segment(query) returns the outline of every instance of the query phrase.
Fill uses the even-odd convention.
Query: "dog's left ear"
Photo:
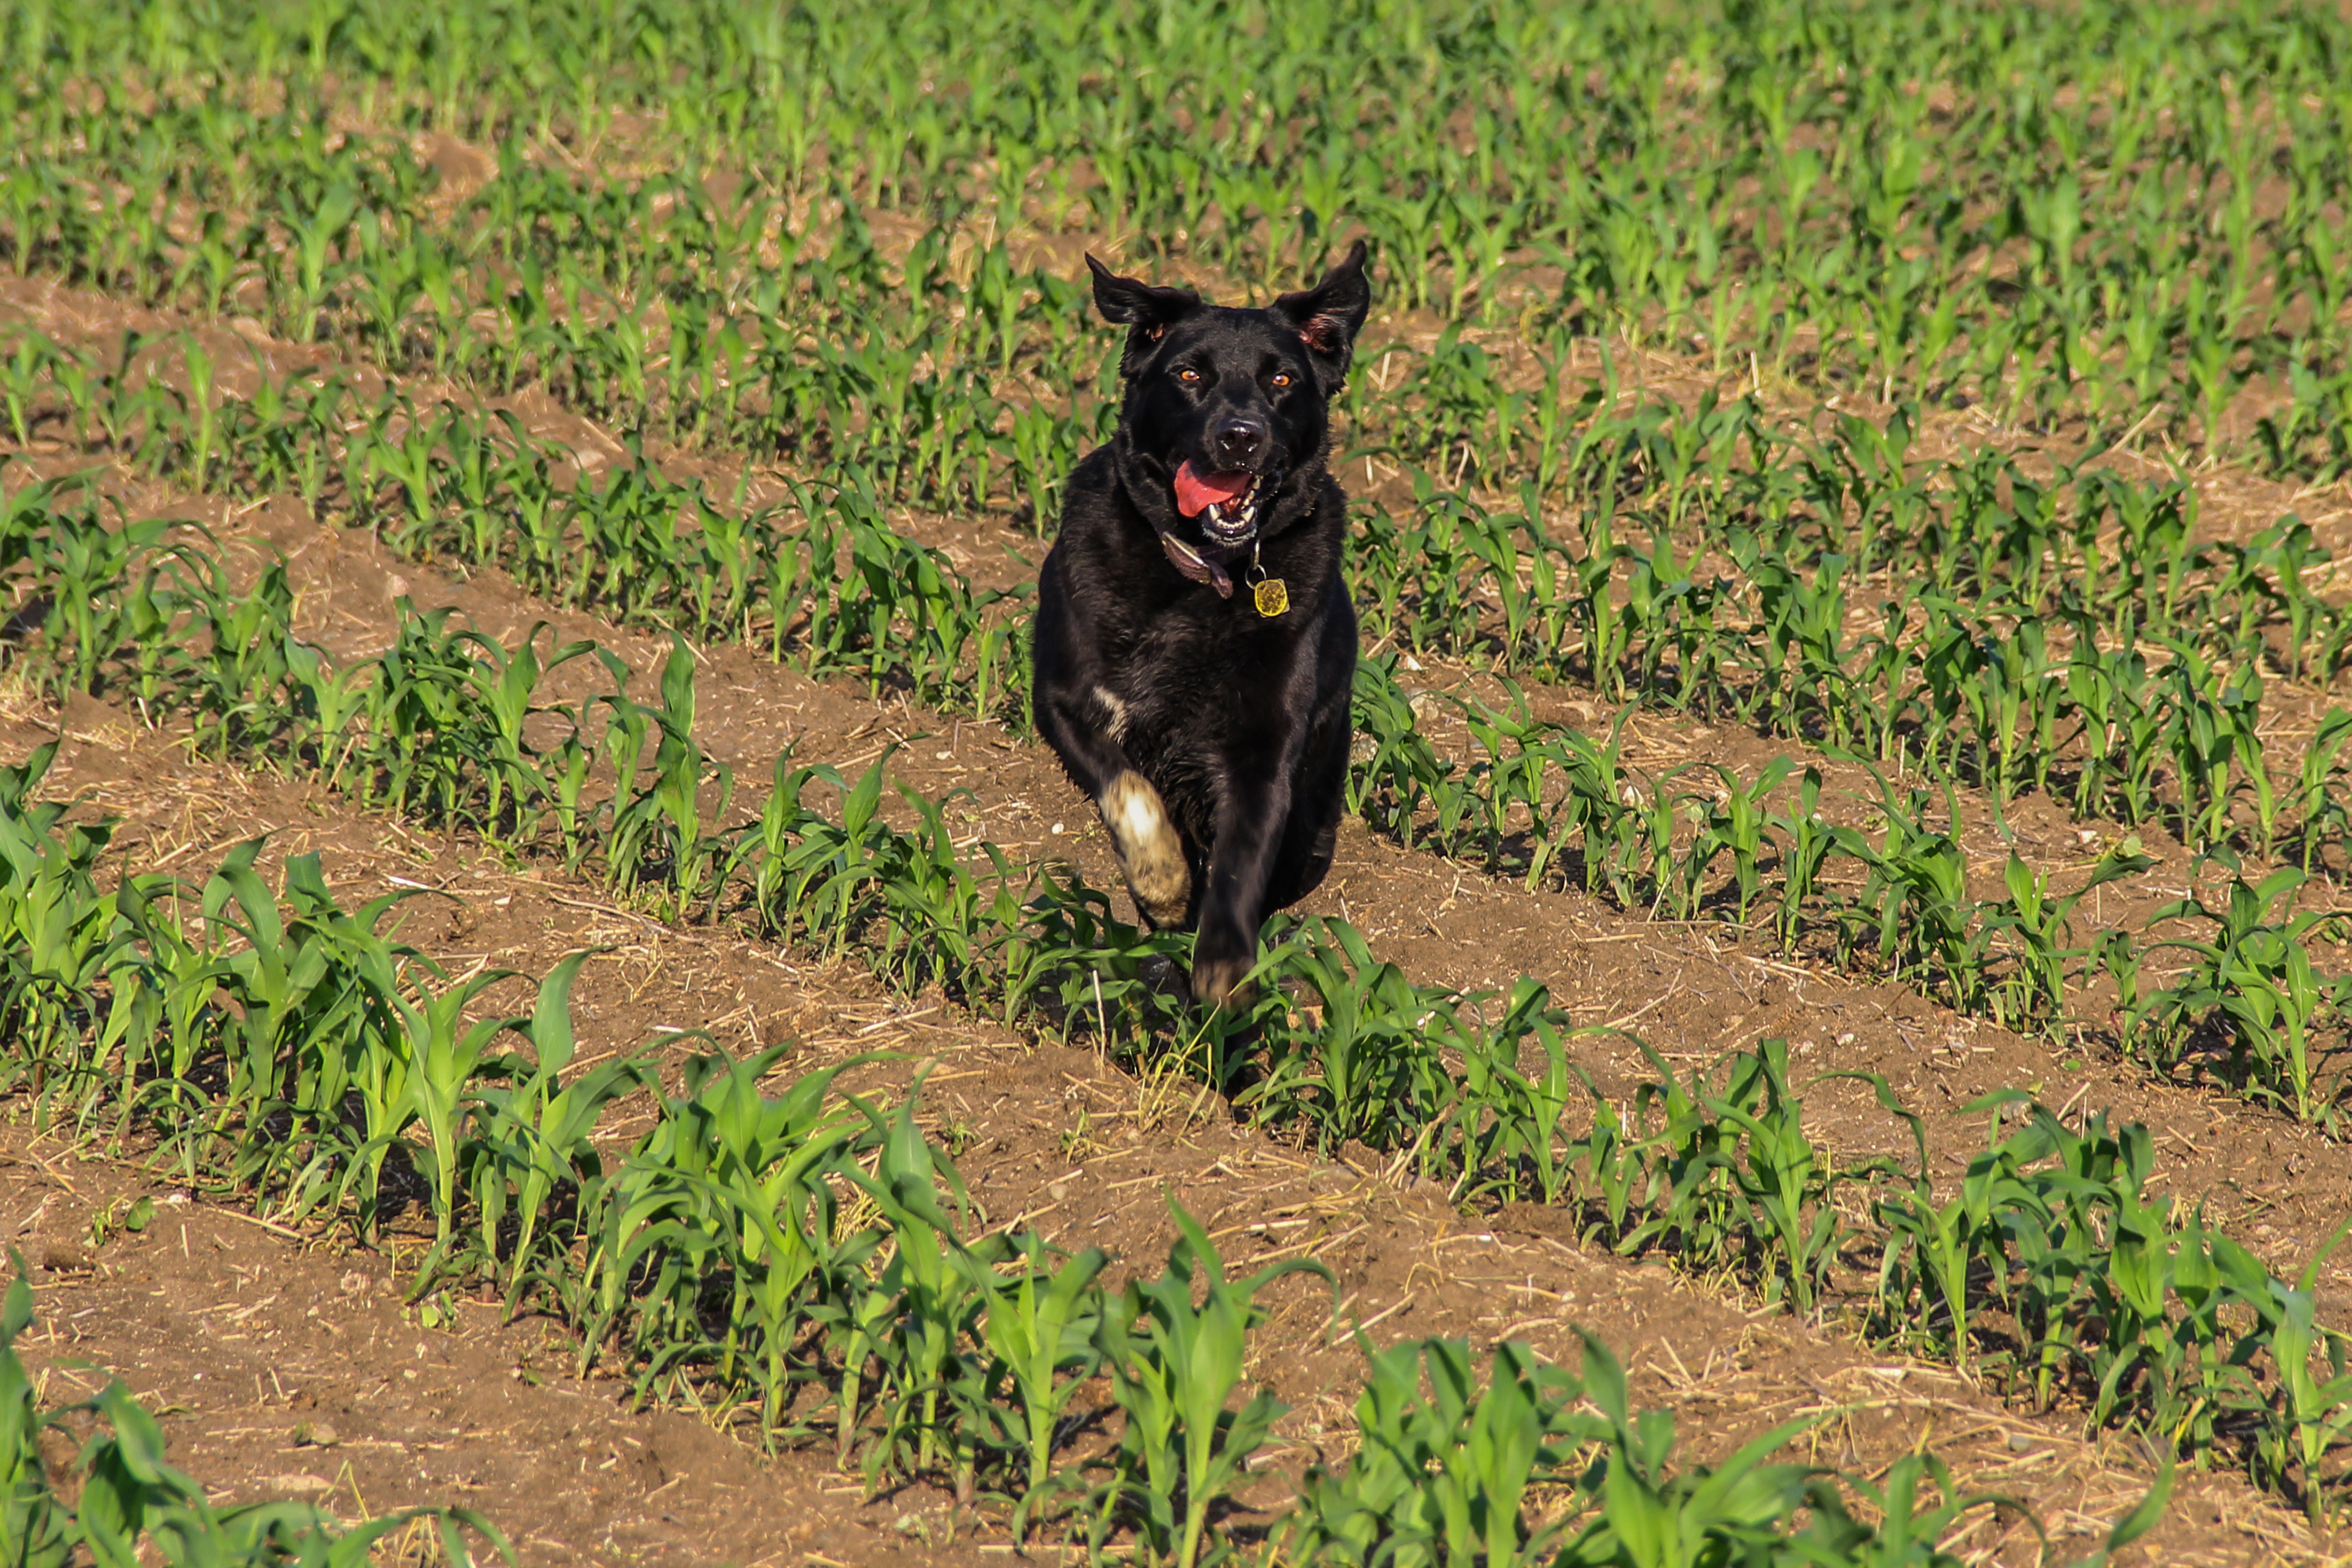
[[[1365,241],[1359,239],[1341,261],[1330,268],[1313,289],[1282,295],[1271,303],[1271,310],[1294,324],[1303,343],[1334,384],[1346,374],[1356,338],[1369,312],[1371,293],[1364,270],[1367,249]]]

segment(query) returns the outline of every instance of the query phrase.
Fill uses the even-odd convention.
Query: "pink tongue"
[[[1187,518],[1196,516],[1211,503],[1229,503],[1245,495],[1255,477],[1247,471],[1235,471],[1202,476],[1186,460],[1174,476],[1174,489],[1179,511]]]

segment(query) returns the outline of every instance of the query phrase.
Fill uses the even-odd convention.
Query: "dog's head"
[[[1280,296],[1263,310],[1210,306],[1191,290],[1157,287],[1113,274],[1089,255],[1097,305],[1107,321],[1130,328],[1122,367],[1127,391],[1118,439],[1129,492],[1160,527],[1196,529],[1202,542],[1225,554],[1245,548],[1283,511],[1285,522],[1300,509],[1283,502],[1310,497],[1327,449],[1328,401],[1342,384],[1370,299],[1361,241],[1312,289]]]

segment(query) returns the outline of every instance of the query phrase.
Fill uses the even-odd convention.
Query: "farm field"
[[[2352,21],[2291,7],[1845,5],[762,7],[690,0],[437,9],[362,1],[0,5],[0,1206],[17,1285],[0,1311],[0,1540],[29,1560],[828,1563],[2317,1563],[2344,1558],[2352,1469]],[[1252,1010],[1204,1017],[1169,994],[1182,942],[1139,931],[1100,830],[1027,723],[1025,619],[1066,471],[1115,419],[1117,334],[1093,316],[1082,256],[1235,301],[1293,287],[1356,235],[1371,241],[1377,300],[1336,425],[1365,649],[1340,856],[1326,885],[1268,929]]]

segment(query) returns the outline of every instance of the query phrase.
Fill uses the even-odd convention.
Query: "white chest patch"
[[[1129,710],[1125,702],[1107,687],[1099,684],[1094,688],[1093,694],[1107,714],[1106,732],[1115,741],[1122,741],[1129,722]]]

